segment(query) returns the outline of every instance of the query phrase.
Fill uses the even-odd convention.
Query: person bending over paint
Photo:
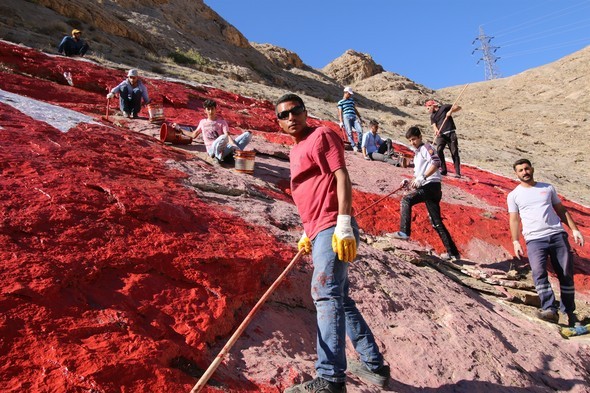
[[[409,239],[411,232],[411,213],[413,205],[424,202],[425,204],[432,224],[442,241],[447,253],[440,256],[453,261],[460,259],[460,255],[454,242],[442,221],[440,209],[440,202],[442,198],[441,179],[441,174],[439,170],[441,163],[440,159],[430,144],[424,143],[421,131],[418,127],[410,127],[406,133],[406,137],[415,150],[414,165],[414,178],[409,185],[415,189],[401,199],[401,214],[400,231],[393,234],[394,238],[405,240]]]
[[[387,162],[393,165],[400,166],[399,160],[390,159],[394,154],[394,152],[391,139],[383,140],[378,134],[379,124],[377,120],[370,120],[370,132],[364,133],[361,144],[363,156],[366,160]]]
[[[194,131],[186,134],[192,137],[193,139],[202,133],[207,152],[211,157],[217,159],[220,163],[227,159],[227,157],[233,157],[233,153],[236,149],[243,150],[250,142],[252,138],[251,132],[245,131],[234,139],[229,132],[229,128],[228,124],[225,120],[217,118],[217,104],[214,100],[206,99],[203,104],[205,113],[207,117],[201,120]],[[180,129],[176,123],[171,126],[176,130]]]
[[[147,105],[150,101],[147,88],[144,83],[140,80],[138,70],[136,69],[130,69],[127,74],[127,78],[107,94],[107,99],[113,98],[117,93],[119,94],[120,108],[124,116],[128,118],[130,117],[137,118],[142,106],[142,98],[143,100],[143,105]]]
[[[444,153],[445,147],[448,143],[454,165],[455,171],[455,177],[460,178],[461,174],[458,140],[456,133],[456,127],[451,113],[461,110],[460,106],[446,104],[441,106],[434,100],[428,100],[425,104],[430,114],[430,118],[434,134],[436,149],[441,162],[440,170],[442,175],[447,175],[447,168]]]
[[[82,32],[77,29],[73,29],[70,36],[64,36],[58,47],[58,53],[67,56],[79,56],[83,57],[89,49],[89,45],[85,41],[81,39]]]
[[[359,151],[361,148],[361,143],[363,135],[362,124],[361,126],[362,121],[361,116],[356,107],[353,97],[353,91],[351,87],[345,87],[343,93],[343,98],[337,103],[338,111],[338,115],[340,123],[340,127],[345,129],[349,141],[355,152]],[[353,128],[356,131],[358,139],[357,145],[355,144],[352,132]]]
[[[555,296],[548,279],[547,266],[548,256],[559,281],[561,295],[560,310],[567,315],[568,326],[573,327],[578,321],[575,315],[573,253],[570,246],[567,233],[563,227],[562,222],[567,224],[571,230],[576,244],[584,246],[584,239],[571,216],[562,204],[553,186],[547,183],[535,182],[534,177],[534,169],[530,161],[526,159],[519,159],[512,165],[520,184],[507,196],[510,232],[514,248],[514,255],[520,259],[524,254],[519,239],[519,224],[522,223],[522,232],[526,245],[534,283],[541,302],[541,308],[536,315],[541,319],[555,323],[559,322],[559,315],[554,304]]]
[[[345,163],[343,143],[339,135],[326,127],[311,128],[307,124],[307,113],[303,100],[295,94],[286,94],[276,102],[276,112],[279,125],[285,133],[292,136],[296,143],[290,154],[291,187],[293,199],[299,212],[305,230],[297,247],[312,255],[314,269],[311,285],[311,292],[317,315],[317,347],[316,378],[287,389],[285,393],[310,392],[334,393],[347,392],[345,386],[347,363],[345,351],[347,332],[362,361],[349,360],[348,369],[361,378],[382,387],[386,385],[390,372],[389,366],[384,365],[382,356],[371,331],[349,294],[348,263],[355,259],[359,240],[357,223],[352,216],[352,187]]]

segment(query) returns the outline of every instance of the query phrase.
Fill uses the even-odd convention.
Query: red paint
[[[168,148],[152,138],[121,128],[82,124],[65,134],[6,105],[0,104],[0,257],[1,262],[0,327],[3,387],[16,391],[189,391],[196,379],[179,370],[178,359],[188,359],[204,370],[216,354],[209,350],[211,344],[227,338],[272,280],[294,255],[294,247],[275,238],[267,230],[226,214],[226,207],[200,200],[184,183],[186,175],[167,166],[166,160],[191,161],[193,156]],[[0,43],[0,57],[5,68],[0,73],[0,86],[4,90],[82,112],[99,120],[105,112],[106,86],[113,86],[125,78],[125,72],[106,69],[91,63],[50,56],[19,46]],[[152,100],[163,103],[166,118],[183,125],[195,126],[203,116],[202,101],[209,98],[217,99],[220,116],[228,120],[233,133],[248,129],[274,143],[291,145],[293,139],[279,132],[272,103],[241,96],[209,87],[194,87],[172,82],[146,79]],[[446,184],[460,188],[501,209],[491,219],[482,217],[482,209],[445,202],[441,205],[445,222],[462,252],[474,236],[510,250],[504,195],[516,185],[510,180],[466,166],[464,173],[470,180],[445,179]],[[399,230],[399,195],[392,196],[359,217],[360,226],[369,233],[377,234]],[[440,240],[429,224],[424,206],[414,208],[413,238],[442,252]],[[574,247],[579,254],[575,279],[578,290],[590,289],[588,248]],[[565,200],[586,238],[590,240],[590,210]],[[291,202],[288,178],[275,184],[280,191],[255,187],[261,192],[277,200]],[[238,375],[234,381],[224,381],[224,389],[206,388],[209,392],[244,389],[245,383]],[[251,391],[278,392],[277,386],[256,386],[246,383]],[[335,123],[310,119],[312,125],[325,125],[341,133]],[[363,194],[363,200],[371,203],[384,195]],[[70,71],[75,85],[69,86],[62,73]],[[356,210],[362,208],[358,203],[361,192],[354,190]],[[202,171],[214,170],[204,165]]]

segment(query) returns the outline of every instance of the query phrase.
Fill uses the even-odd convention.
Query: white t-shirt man
[[[509,213],[518,213],[522,223],[522,231],[525,241],[540,239],[557,233],[565,231],[562,225],[561,220],[552,206],[561,202],[552,184],[537,182],[534,186],[530,187],[517,186],[513,191],[508,194],[507,201],[508,209]]]

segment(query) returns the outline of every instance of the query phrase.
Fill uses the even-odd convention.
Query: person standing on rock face
[[[236,149],[243,150],[250,142],[252,138],[251,132],[245,131],[234,139],[229,132],[229,127],[227,122],[222,119],[218,119],[217,112],[217,104],[214,100],[208,99],[203,102],[204,110],[207,118],[201,120],[194,132],[186,134],[194,139],[202,132],[203,138],[209,156],[223,162],[226,158],[231,156]],[[179,126],[174,123],[172,127],[178,130]]]
[[[460,161],[458,143],[456,132],[456,127],[451,113],[461,110],[460,106],[447,104],[440,106],[435,100],[430,100],[424,103],[430,114],[430,119],[434,133],[435,143],[437,150],[437,154],[441,161],[441,175],[447,175],[447,170],[444,152],[445,147],[448,143],[454,165],[455,171],[455,177],[460,178],[461,174]]]
[[[355,152],[360,151],[361,147],[361,142],[363,137],[362,122],[361,116],[356,107],[353,97],[353,91],[351,87],[345,87],[344,89],[343,98],[338,103],[338,115],[340,123],[340,127],[345,129],[349,141]],[[355,144],[352,132],[353,128],[356,132],[359,141]]]
[[[574,327],[578,319],[575,314],[575,298],[573,271],[573,254],[568,241],[568,236],[561,223],[567,224],[571,230],[576,244],[584,246],[584,239],[571,216],[562,204],[553,186],[547,183],[535,182],[534,177],[534,169],[530,161],[526,159],[519,159],[512,165],[520,184],[507,196],[510,232],[514,248],[514,255],[519,258],[524,255],[519,239],[519,224],[522,223],[522,231],[527,247],[529,263],[531,268],[535,286],[541,302],[541,308],[536,315],[540,318],[555,323],[559,322],[559,315],[554,305],[555,297],[548,278],[547,267],[547,259],[550,258],[553,269],[559,279],[561,295],[560,310],[566,314],[568,321],[568,326]]]
[[[414,190],[402,198],[401,203],[401,214],[400,231],[393,234],[393,237],[402,240],[408,240],[411,233],[411,211],[413,205],[424,202],[426,206],[431,222],[445,246],[447,253],[440,256],[453,261],[460,259],[460,255],[456,246],[447,229],[442,221],[440,210],[440,202],[442,197],[441,182],[441,176],[439,169],[441,161],[430,144],[424,144],[421,130],[417,127],[410,127],[406,133],[406,137],[415,150],[414,167],[414,178],[410,184]],[[401,185],[408,184],[406,179]]]
[[[118,93],[120,97],[120,109],[125,117],[129,118],[130,117],[137,118],[142,106],[142,98],[144,105],[148,105],[150,101],[147,88],[141,80],[137,69],[130,69],[127,74],[127,78],[107,94],[107,99],[111,99]]]
[[[65,54],[65,56],[79,56],[83,57],[89,49],[89,45],[85,41],[81,39],[82,32],[77,29],[73,29],[71,35],[72,36],[64,36],[58,47],[58,54]]]
[[[276,112],[279,125],[285,133],[292,136],[296,143],[290,153],[291,191],[303,224],[304,232],[297,247],[312,255],[314,269],[311,285],[311,292],[317,312],[317,346],[316,379],[285,389],[286,393],[308,392],[327,393],[347,392],[345,386],[347,363],[345,351],[347,333],[362,361],[349,360],[347,369],[362,379],[382,387],[388,382],[390,370],[388,366],[383,364],[383,359],[370,329],[349,294],[348,263],[355,259],[359,235],[356,221],[352,216],[352,184],[346,167],[341,137],[327,127],[312,128],[307,125],[307,113],[303,100],[295,94],[286,94],[276,102]]]

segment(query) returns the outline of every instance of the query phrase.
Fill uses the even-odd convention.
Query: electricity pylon
[[[475,48],[472,52],[472,56],[476,51],[481,50],[483,54],[477,62],[478,65],[483,60],[485,67],[485,80],[489,80],[498,78],[501,76],[497,68],[496,63],[500,57],[495,56],[495,52],[501,47],[491,45],[490,42],[495,37],[485,35],[482,25],[479,28],[479,36],[473,40],[472,45],[477,41],[479,41],[482,47]]]

